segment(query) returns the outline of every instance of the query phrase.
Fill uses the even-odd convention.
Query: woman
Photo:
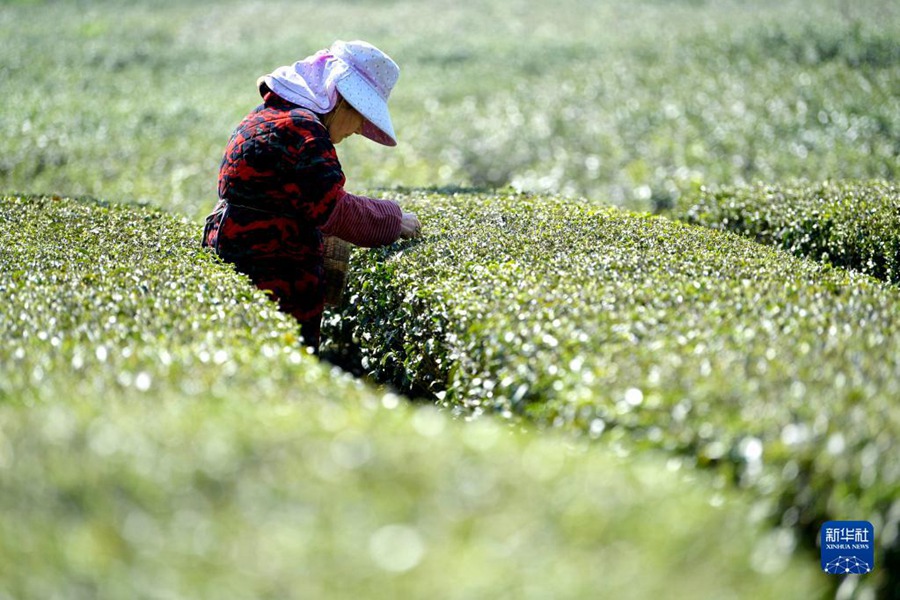
[[[333,145],[357,133],[389,147],[397,144],[387,105],[388,96],[399,76],[399,68],[389,57],[366,41],[336,42],[330,47],[290,66],[281,67],[256,82],[264,102],[241,122],[227,146],[218,179],[219,202],[207,220],[202,243],[251,278],[255,285],[271,294],[281,309],[298,319],[304,343],[318,350],[324,299],[323,234],[332,235],[359,246],[373,247],[420,235],[421,225],[413,213],[404,213],[396,202],[352,195],[344,190],[345,179]]]

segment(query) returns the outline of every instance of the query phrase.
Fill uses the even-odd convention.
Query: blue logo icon
[[[820,534],[821,565],[824,572],[837,575],[862,574],[870,573],[874,568],[874,527],[869,521],[828,521],[822,527]]]

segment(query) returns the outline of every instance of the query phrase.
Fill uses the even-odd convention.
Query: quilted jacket
[[[317,347],[319,324],[324,305],[323,231],[359,245],[374,246],[391,243],[399,237],[402,212],[396,203],[349,194],[343,189],[345,177],[327,130],[317,115],[269,93],[262,104],[240,123],[227,146],[220,168],[218,183],[219,200],[206,222],[202,243],[251,278],[255,285],[269,293],[278,303],[280,309],[298,319],[306,342]]]

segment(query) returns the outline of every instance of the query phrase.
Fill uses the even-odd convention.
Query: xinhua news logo
[[[869,521],[828,521],[822,526],[820,534],[821,565],[824,572],[836,575],[865,574],[870,573],[874,568],[874,527]]]

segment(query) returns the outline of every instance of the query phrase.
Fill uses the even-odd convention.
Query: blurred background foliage
[[[254,83],[258,76],[308,55],[338,39],[369,39],[400,63],[403,74],[390,102],[401,144],[392,150],[352,138],[338,149],[352,190],[402,186],[505,187],[578,196],[638,209],[664,209],[702,184],[738,184],[755,180],[896,177],[900,166],[900,4],[887,0],[679,1],[497,0],[465,4],[448,0],[309,2],[116,2],[108,1],[0,3],[0,85],[5,93],[0,116],[0,189],[81,194],[151,202],[200,218],[215,200],[215,178],[222,150],[237,122],[259,102]]]

